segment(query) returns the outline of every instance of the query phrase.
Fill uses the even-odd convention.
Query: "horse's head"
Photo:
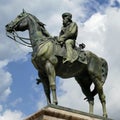
[[[28,26],[27,19],[26,19],[28,15],[28,13],[27,13],[23,10],[24,11],[20,14],[12,21],[5,26],[6,27],[6,31],[10,33],[14,31],[22,31],[26,30]]]
[[[43,40],[45,39],[43,38],[50,37],[50,35],[47,31],[44,26],[45,24],[39,21],[39,19],[33,15],[29,13],[28,13],[23,10],[24,11],[20,14],[12,21],[5,26],[6,28],[7,33],[6,31],[7,36],[14,40],[16,40],[16,37],[21,39],[23,37],[19,37],[16,31],[23,31],[28,30],[29,32],[29,34],[31,42],[31,43],[34,47],[35,45],[32,44],[37,44],[36,40],[37,42],[39,39],[39,42]]]

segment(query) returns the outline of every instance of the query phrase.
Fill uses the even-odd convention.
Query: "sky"
[[[16,43],[6,36],[5,25],[15,18],[19,14],[21,13],[23,8],[28,12],[34,15],[41,21],[46,24],[46,28],[52,36],[58,36],[62,25],[62,20],[61,16],[63,12],[68,12],[72,13],[73,17],[73,21],[77,22],[79,31],[77,39],[77,43],[85,43],[86,47],[85,50],[89,50],[93,52],[97,55],[106,59],[108,63],[109,67],[108,76],[104,85],[104,90],[106,97],[108,116],[115,120],[119,120],[120,118],[119,114],[120,110],[120,93],[119,95],[120,89],[120,61],[120,49],[119,45],[120,41],[119,39],[120,33],[120,25],[119,21],[120,17],[120,0],[48,0],[30,0],[8,0],[10,1],[1,0],[0,3],[0,120],[21,120],[27,116],[39,110],[43,107],[47,105],[45,97],[43,90],[42,84],[36,86],[37,70],[33,66],[31,62],[31,49]],[[59,105],[62,106],[71,108],[86,112],[88,112],[88,103],[82,99],[85,97],[82,92],[81,89],[73,78],[67,79],[62,79],[58,77],[56,78],[57,84],[57,93]],[[95,96],[95,108],[94,113],[98,115],[102,115],[102,110],[100,102],[98,96]],[[28,33],[27,31],[23,33],[18,33],[24,37],[28,37]]]

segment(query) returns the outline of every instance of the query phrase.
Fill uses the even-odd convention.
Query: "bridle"
[[[11,38],[11,39],[20,44],[28,47],[32,47],[31,43],[26,41],[27,40],[31,41],[30,40],[30,38],[28,38],[20,37],[16,31],[15,28],[16,25],[15,25],[12,31],[13,32],[7,32],[6,30],[6,33],[7,37]],[[24,18],[28,16],[30,14],[27,14]],[[22,19],[19,21],[20,22]]]

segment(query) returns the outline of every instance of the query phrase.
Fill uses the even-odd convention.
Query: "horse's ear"
[[[26,12],[23,8],[23,13],[27,13]]]

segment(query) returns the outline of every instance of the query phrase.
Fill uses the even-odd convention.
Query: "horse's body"
[[[55,43],[53,39],[48,37],[44,32],[45,28],[44,29],[44,24],[40,22],[39,21],[36,17],[28,13],[24,12],[23,12],[12,22],[7,25],[6,24],[6,28],[7,32],[20,31],[28,30],[29,32],[30,39],[33,50],[32,61],[33,64],[38,71],[38,73],[42,83],[43,83],[44,89],[48,103],[51,103],[50,92],[51,90],[53,97],[53,104],[57,104],[56,88],[56,84],[55,77],[58,76],[65,78],[75,77],[75,79],[81,87],[84,94],[89,103],[89,113],[93,113],[94,96],[98,93],[102,105],[103,111],[103,117],[107,117],[105,96],[103,90],[103,85],[106,79],[107,75],[108,68],[107,63],[103,58],[100,58],[91,52],[89,51],[83,51],[84,54],[85,52],[85,60],[81,61],[80,56],[79,54],[78,57],[73,63],[67,63],[63,64],[63,56],[57,55],[55,51],[58,50],[55,46]],[[94,83],[95,87],[93,91],[89,90],[92,83]]]

